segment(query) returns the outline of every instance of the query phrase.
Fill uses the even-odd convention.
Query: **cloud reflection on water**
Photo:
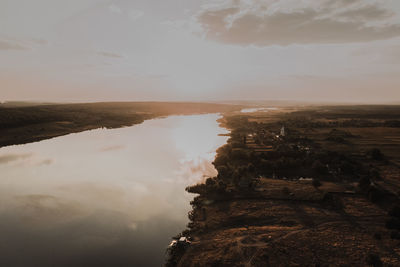
[[[211,163],[215,155],[215,150],[225,142],[226,138],[217,135],[225,132],[216,122],[217,114],[192,116],[174,116],[163,119],[146,121],[142,124],[131,127],[109,130],[95,130],[24,145],[0,148],[0,158],[17,160],[22,158],[9,155],[25,155],[26,164],[17,167],[12,164],[0,164],[1,181],[0,186],[0,265],[9,266],[24,266],[28,265],[49,266],[160,266],[163,261],[165,247],[172,236],[183,230],[187,222],[187,213],[190,208],[189,203],[193,196],[183,191],[186,186],[202,180],[204,175],[210,176],[216,173]]]
[[[0,156],[0,164],[3,164],[15,161],[22,160],[28,158],[32,156],[32,154],[28,153],[26,154],[7,154]]]

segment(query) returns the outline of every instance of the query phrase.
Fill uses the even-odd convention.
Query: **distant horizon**
[[[272,106],[275,104],[279,106],[286,105],[400,105],[400,101],[372,102],[354,102],[356,101],[351,102],[341,101],[343,102],[333,101],[314,101],[296,100],[274,99],[262,99],[264,100],[256,99],[252,100],[125,100],[95,101],[97,100],[87,101],[84,100],[80,101],[55,101],[25,100],[12,100],[0,101],[0,105],[11,104],[27,104],[44,105],[49,104],[53,105],[64,104],[74,104],[107,103],[150,103],[154,102],[159,103],[204,103],[227,104],[245,105],[258,106],[264,106],[268,105]]]

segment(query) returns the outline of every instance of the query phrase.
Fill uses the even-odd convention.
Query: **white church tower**
[[[283,125],[280,131],[280,136],[285,136],[285,129]]]

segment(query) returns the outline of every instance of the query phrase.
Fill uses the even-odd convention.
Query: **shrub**
[[[247,171],[250,173],[254,173],[255,171],[255,166],[251,163],[249,163],[247,167]]]
[[[343,209],[344,206],[341,200],[337,197],[330,193],[324,193],[322,200],[322,202],[323,204],[331,207],[334,209],[339,210]]]
[[[227,166],[225,165],[220,165],[216,167],[216,168],[218,172],[218,177],[224,178],[228,176],[229,176],[229,170]]]
[[[390,219],[386,221],[386,227],[389,229],[393,229],[400,230],[400,219],[392,217],[391,219],[390,217]]]
[[[400,232],[398,231],[392,231],[390,236],[392,240],[393,239],[399,240],[400,238]]]
[[[373,168],[369,170],[369,176],[374,179],[377,180],[381,180],[381,176],[379,170],[375,168]]]
[[[347,161],[344,161],[342,162],[340,167],[343,173],[344,174],[349,175],[353,175],[354,173],[354,167],[351,163]]]
[[[240,178],[241,176],[238,170],[236,169],[235,169],[232,175],[233,181],[234,184],[237,185],[239,184]]]
[[[318,160],[317,160],[313,163],[312,167],[313,171],[317,174],[321,175],[329,173],[328,172],[328,170],[325,165],[324,165]]]
[[[318,180],[320,179],[315,179],[315,177],[312,181],[312,185],[316,188],[320,187],[322,185],[320,181]]]
[[[225,154],[218,154],[213,163],[216,166],[225,166],[229,161],[229,159],[227,155]],[[225,152],[220,152],[223,153]]]
[[[368,153],[369,156],[374,160],[375,160],[379,161],[384,159],[385,158],[383,154],[379,149],[375,148],[373,149],[371,149]]]
[[[198,184],[186,187],[186,189],[185,189],[187,192],[197,194],[204,195],[208,192],[206,184],[202,183],[199,184]]]
[[[389,212],[389,215],[397,218],[400,218],[400,206],[397,205],[393,207],[392,208]]]
[[[235,149],[233,149],[231,154],[232,158],[232,159],[237,160],[246,160],[248,159],[248,155],[247,154],[244,150],[237,148]]]
[[[368,190],[370,186],[371,182],[369,177],[365,176],[361,178],[359,182],[359,187],[363,190]]]
[[[375,187],[371,187],[371,185],[368,193],[368,197],[370,201],[375,203],[376,202],[380,201],[382,199],[383,195],[383,193]]]
[[[377,254],[369,253],[367,257],[367,264],[371,265],[375,267],[379,267],[383,266],[383,264],[380,258]]]
[[[226,191],[227,185],[222,181],[218,181],[217,186],[217,191],[220,193],[224,193]]]
[[[285,187],[282,188],[282,193],[286,195],[289,195],[290,193],[290,192],[289,188],[285,186]]]
[[[376,240],[381,240],[382,238],[381,234],[380,233],[376,233],[375,232],[374,237]]]
[[[214,178],[207,178],[205,183],[207,187],[213,187],[216,183]]]

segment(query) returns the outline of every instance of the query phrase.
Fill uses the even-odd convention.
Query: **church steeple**
[[[280,131],[280,136],[285,136],[285,129],[283,125]]]

